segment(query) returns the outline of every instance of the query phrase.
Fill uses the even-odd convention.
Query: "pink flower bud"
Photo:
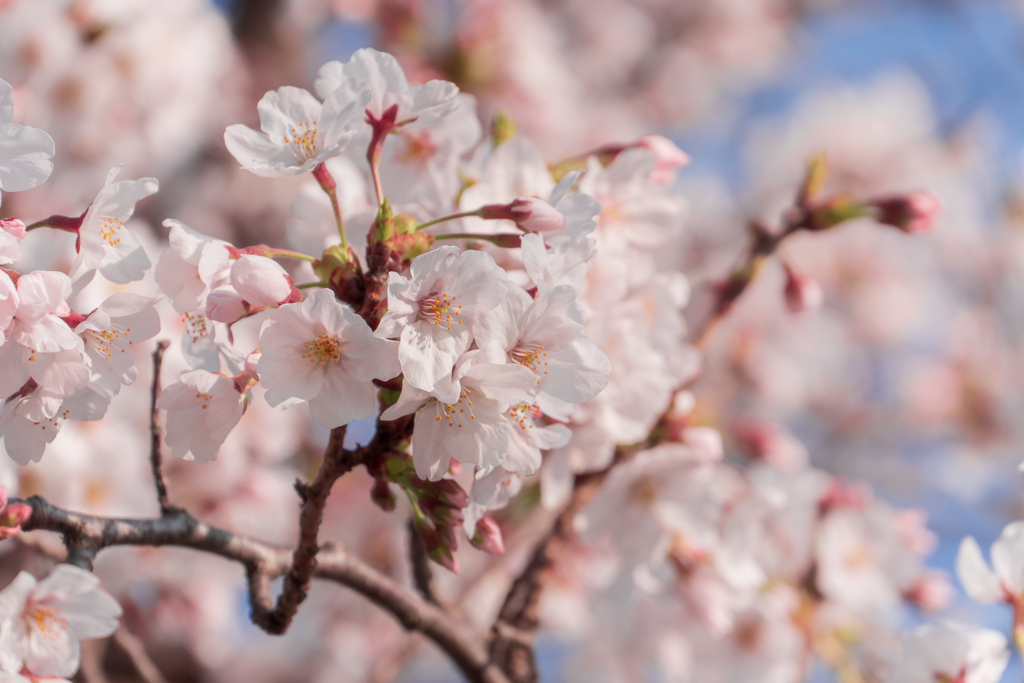
[[[944,610],[951,603],[955,593],[954,589],[946,573],[940,570],[929,570],[904,592],[904,598],[916,604],[923,610],[933,612]]]
[[[798,314],[818,309],[823,302],[824,294],[821,285],[812,277],[798,272],[786,265],[786,283],[784,292],[786,304],[789,311],[794,314]]]
[[[675,170],[688,164],[691,159],[689,155],[682,151],[674,142],[660,135],[648,134],[640,137],[633,143],[634,147],[646,149],[654,153],[657,159],[656,164],[649,177],[652,182],[664,184],[672,182],[675,178]]]
[[[563,228],[565,223],[564,216],[546,201],[536,197],[516,198],[509,206],[515,221],[520,229],[533,233],[548,233],[557,231]]]
[[[505,550],[502,534],[499,526],[491,517],[482,517],[477,523],[474,535],[470,540],[471,544],[479,549],[491,554],[504,554]]]
[[[888,197],[876,200],[871,203],[879,212],[877,218],[878,222],[895,227],[910,234],[924,233],[932,230],[935,217],[943,207],[944,203],[938,196],[931,193],[922,191],[899,196]]]
[[[19,239],[23,239],[27,235],[26,225],[19,219],[13,218],[11,219],[0,220],[0,229],[12,236]]]
[[[284,268],[270,258],[253,255],[242,255],[231,268],[230,277],[231,283],[239,295],[253,307],[261,308],[277,306],[288,300],[292,293],[293,283]]]
[[[740,447],[749,458],[760,461],[783,472],[796,472],[801,470],[807,465],[808,455],[805,447],[782,425],[766,422],[752,422],[738,427],[734,431]]]
[[[722,459],[724,451],[721,433],[716,429],[709,427],[690,427],[683,430],[681,434],[681,442],[695,451],[699,456],[700,462],[714,462]]]
[[[394,493],[387,482],[382,479],[376,479],[371,490],[371,500],[384,511],[389,512],[395,509],[397,501]]]
[[[206,307],[206,317],[214,321],[228,323],[234,323],[245,315],[246,311],[244,299],[231,287],[226,286],[215,289],[207,296]]]
[[[4,505],[0,510],[0,540],[10,538],[17,534],[21,531],[21,524],[25,523],[31,516],[33,511],[30,505],[18,503],[8,505],[7,500],[6,491],[3,491],[2,501]]]

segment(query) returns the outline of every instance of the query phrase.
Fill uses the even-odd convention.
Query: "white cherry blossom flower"
[[[434,119],[447,113],[453,106],[459,91],[455,84],[445,81],[433,80],[421,85],[409,85],[402,69],[394,56],[371,48],[363,48],[355,52],[347,62],[333,61],[324,64],[318,72],[315,87],[317,94],[326,101],[338,95],[350,100],[362,95],[364,91],[368,91],[368,98],[360,107],[360,117],[364,113],[378,119],[383,118],[390,108],[394,107],[393,122],[398,126],[417,120]]]
[[[453,369],[450,385],[454,390],[454,398],[442,398],[419,389],[406,382],[398,401],[381,415],[381,419],[392,420],[415,412],[415,426],[413,436],[413,460],[418,477],[434,481],[440,480],[448,468],[451,459],[489,471],[501,463],[508,452],[511,426],[504,413],[513,405],[532,404],[536,388],[532,373],[518,364],[491,364],[476,350],[463,355]]]
[[[122,611],[116,600],[99,587],[99,579],[89,572],[69,564],[58,564],[44,580],[38,581],[29,573],[22,571],[0,594],[0,670],[10,673],[21,672],[23,665],[32,676],[71,676],[77,671],[80,654],[80,640],[106,637],[118,629],[118,618]]]
[[[199,369],[182,373],[181,381],[164,388],[157,401],[157,407],[167,411],[165,441],[175,457],[187,459],[190,454],[196,462],[205,463],[216,459],[220,448],[231,431],[240,420],[245,406],[245,395],[231,378]]]
[[[14,462],[23,465],[40,460],[47,445],[53,442],[65,422],[69,419],[80,421],[94,421],[102,418],[109,404],[109,398],[87,387],[77,390],[72,397],[62,397],[37,385],[28,384],[18,395],[10,397],[0,410],[0,435],[3,439],[5,450]]]
[[[388,308],[375,333],[379,337],[400,338],[399,357],[406,384],[426,392],[439,391],[438,397],[453,403],[458,397],[458,392],[451,385],[451,372],[456,360],[468,349],[477,315],[499,304],[508,290],[507,276],[488,254],[476,251],[459,252],[458,248],[446,246],[419,256],[411,263],[409,279],[392,271],[389,276],[388,293]]]
[[[477,343],[493,361],[518,363],[528,368],[535,374],[538,391],[568,403],[582,403],[595,397],[607,384],[611,367],[606,355],[584,336],[584,312],[574,288],[564,285],[539,292],[534,300],[519,286],[510,285],[506,296],[498,306],[480,315],[474,328]],[[546,407],[542,399],[541,408]]]
[[[52,138],[42,130],[13,123],[13,86],[0,78],[0,201],[2,201],[2,192],[12,192],[28,190],[44,182],[52,174],[53,164],[48,160],[55,155],[55,146]]]
[[[956,560],[956,570],[961,583],[968,595],[982,603],[1008,602],[1015,605],[1024,597],[1024,522],[1018,521],[1006,526],[991,547],[992,566],[986,563],[976,540],[969,536],[962,540]]]
[[[62,273],[50,271],[36,271],[19,277],[17,287],[19,303],[15,317],[15,325],[10,337],[15,342],[43,353],[53,353],[63,349],[82,348],[82,343],[61,318],[71,312],[65,300],[71,295],[72,286],[70,278]]]
[[[310,93],[304,89],[288,86],[267,92],[257,105],[262,133],[241,124],[230,125],[225,131],[224,138],[227,148],[243,168],[263,177],[280,177],[296,175],[313,170],[328,159],[338,156],[356,133],[371,95],[362,83],[352,83],[350,88],[327,97],[322,104]]]
[[[319,288],[301,303],[287,304],[274,311],[262,325],[260,333],[260,359],[257,366],[261,383],[266,389],[265,399],[274,407],[293,399],[308,401],[313,420],[328,429],[372,416],[376,405],[376,389],[372,383],[373,379],[390,379],[400,374],[396,343],[375,337],[366,322],[347,305],[337,301],[331,291]]]
[[[109,171],[105,184],[87,210],[79,229],[79,254],[71,268],[70,275],[77,291],[84,287],[92,278],[97,270],[109,281],[120,284],[141,280],[151,264],[140,242],[124,225],[133,215],[136,203],[158,191],[160,183],[154,178],[144,178],[132,181],[125,180],[114,182],[124,164],[120,164]]]
[[[949,621],[942,620],[919,627],[903,638],[902,657],[895,667],[887,683],[998,683],[1006,667],[1009,657],[1006,638],[999,632]]]
[[[207,237],[193,230],[179,221],[168,219],[162,224],[169,229],[169,248],[162,253],[155,269],[156,280],[161,290],[171,301],[176,311],[185,314],[200,308],[209,292],[228,281],[231,265],[227,242]]]
[[[9,329],[14,321],[19,303],[17,288],[15,284],[7,273],[0,269],[0,346],[6,342]]]
[[[75,333],[81,336],[85,343],[85,350],[91,361],[91,387],[108,396],[117,395],[121,386],[133,383],[138,375],[133,348],[135,343],[150,339],[160,331],[160,321],[155,306],[158,299],[129,293],[120,293],[110,297],[76,326]]]

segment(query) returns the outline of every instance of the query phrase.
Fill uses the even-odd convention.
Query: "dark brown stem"
[[[509,677],[511,683],[534,683],[539,679],[533,648],[534,637],[539,624],[539,601],[546,581],[557,563],[570,548],[575,538],[574,519],[589,503],[604,482],[612,467],[601,471],[578,475],[568,504],[557,517],[550,532],[538,543],[528,564],[514,582],[492,628],[490,647],[491,658]],[[617,451],[616,461],[625,455]]]
[[[160,443],[161,437],[161,432],[158,421],[158,410],[156,405],[161,389],[160,376],[163,358],[165,352],[169,345],[168,341],[162,340],[157,342],[153,355],[153,374],[151,398],[151,419],[150,424],[151,446],[150,461],[155,484],[158,501],[162,515],[168,515],[173,509],[169,501],[166,479],[163,473]]]
[[[261,624],[268,632],[276,634],[284,633],[307,595],[316,566],[319,549],[318,534],[323,518],[323,512],[333,485],[339,477],[350,471],[361,462],[360,453],[346,451],[342,448],[347,426],[342,426],[332,430],[319,472],[311,484],[296,483],[296,488],[303,501],[299,518],[300,532],[298,544],[294,552],[290,568],[285,577],[284,589],[279,598],[276,607],[259,616],[267,625]]]

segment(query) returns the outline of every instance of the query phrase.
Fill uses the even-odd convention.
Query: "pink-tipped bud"
[[[31,516],[33,511],[29,505],[18,503],[6,505],[0,511],[0,541],[9,538],[21,532],[21,525],[27,521]]]
[[[206,305],[206,317],[211,320],[226,323],[234,323],[243,317],[246,312],[245,302],[232,286],[224,286],[214,290],[207,296]]]
[[[691,448],[699,461],[708,463],[722,460],[724,453],[724,448],[721,434],[717,429],[702,426],[685,428],[681,433],[680,441],[685,445]]]
[[[682,151],[674,142],[660,135],[648,134],[640,137],[633,143],[634,147],[646,149],[654,153],[657,163],[648,178],[653,182],[663,184],[672,183],[675,179],[675,171],[680,168],[690,163],[691,159],[689,155]]]
[[[784,292],[785,300],[788,310],[794,314],[798,314],[818,309],[823,303],[824,295],[822,287],[813,277],[798,272],[785,265],[786,281]]]
[[[798,472],[807,466],[808,454],[804,445],[782,425],[765,422],[750,422],[733,430],[741,449],[752,460],[760,461],[783,472]]]
[[[420,501],[420,506],[422,510],[434,523],[440,527],[451,527],[460,526],[464,520],[464,516],[460,509],[449,506],[434,499],[427,498]]]
[[[460,575],[460,567],[451,550],[444,546],[440,546],[428,552],[428,557],[435,562],[446,568],[454,574]]]
[[[504,554],[505,550],[502,533],[500,528],[496,522],[490,517],[482,517],[477,523],[474,535],[470,540],[471,544],[477,548],[491,554]]]
[[[563,229],[565,222],[564,216],[558,210],[542,199],[535,197],[516,198],[509,206],[515,221],[520,229],[533,233],[550,233]]]
[[[27,232],[25,223],[16,217],[11,219],[0,220],[0,229],[15,238],[22,239],[26,236]]]
[[[888,197],[875,200],[871,203],[879,212],[877,218],[878,222],[895,227],[909,234],[927,233],[933,229],[935,216],[941,211],[944,205],[942,200],[937,195],[922,191],[899,196]]]
[[[946,573],[940,570],[929,570],[908,589],[904,593],[904,598],[915,604],[923,610],[930,612],[936,612],[946,609],[952,601],[955,595],[955,591]]]
[[[277,306],[285,302],[291,297],[293,288],[292,280],[282,266],[272,259],[255,255],[242,255],[232,266],[230,276],[231,283],[239,295],[253,307],[262,308]]]

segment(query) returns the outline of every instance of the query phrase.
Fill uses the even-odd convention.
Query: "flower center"
[[[523,403],[509,409],[508,416],[513,423],[517,423],[520,428],[525,430],[534,428],[534,420],[540,416],[540,410],[538,406]]]
[[[340,345],[337,339],[326,334],[321,334],[313,340],[304,344],[307,352],[302,354],[302,358],[309,360],[314,366],[321,367],[330,363],[336,363],[340,361]]]
[[[284,142],[289,145],[298,156],[307,159],[311,159],[315,157],[319,154],[319,146],[317,122],[316,120],[309,122],[302,122],[291,128],[291,135],[284,136]]]
[[[438,146],[433,140],[429,130],[418,133],[414,131],[402,131],[401,136],[404,147],[396,156],[399,161],[406,163],[424,163],[434,156],[438,150]]]
[[[183,314],[183,321],[188,335],[191,335],[193,344],[196,344],[201,339],[208,335],[207,322],[204,314],[200,312],[189,313]]]
[[[545,368],[549,363],[545,360],[548,355],[544,345],[537,346],[530,344],[517,345],[509,355],[512,360],[530,369],[535,372],[539,371],[546,375],[548,372]],[[538,384],[542,382],[539,379]]]
[[[476,420],[472,409],[473,403],[470,399],[471,389],[462,389],[459,399],[455,404],[444,404],[439,401],[436,402],[438,410],[436,421],[454,428],[462,428],[463,422],[467,417],[472,420]]]
[[[117,235],[124,226],[124,221],[115,217],[107,217],[100,220],[100,234],[102,239],[107,242],[109,246],[114,247],[122,240]]]
[[[419,317],[437,325],[445,325],[448,330],[452,330],[453,316],[461,316],[462,305],[455,304],[457,297],[445,293],[433,293],[419,302]],[[457,320],[459,325],[463,324],[462,320]]]
[[[87,330],[81,335],[92,347],[100,357],[107,361],[111,360],[115,352],[125,353],[126,349],[122,346],[118,347],[118,340],[127,341],[128,345],[133,345],[133,341],[129,339],[131,328],[121,328],[117,326],[112,326],[104,331]]]
[[[67,620],[61,617],[59,609],[46,607],[36,607],[26,614],[27,619],[34,622],[44,639],[51,641],[56,640],[61,632],[67,631],[68,625]]]
[[[212,399],[212,395],[207,394],[197,391],[195,398],[202,400],[201,408],[205,410],[208,408],[209,403]]]

